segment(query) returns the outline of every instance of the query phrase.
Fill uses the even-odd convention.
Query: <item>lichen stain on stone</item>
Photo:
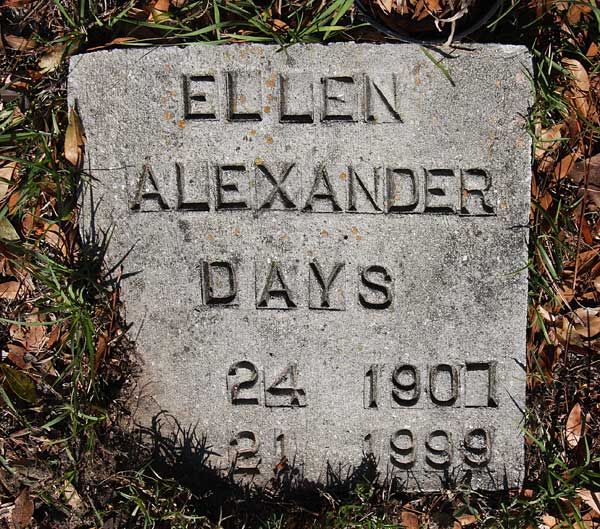
[[[174,118],[174,114],[172,112],[168,111],[167,111],[165,112],[164,113],[164,119],[168,121],[172,120]]]
[[[273,139],[271,135],[267,135],[266,138],[266,143],[270,145],[273,144]]]
[[[422,82],[420,76],[420,72],[421,64],[419,63],[417,63],[414,68],[415,81],[415,85],[419,86]]]
[[[346,180],[348,176],[347,173],[343,172],[339,175],[339,179],[342,181],[344,181]]]
[[[263,110],[264,110],[265,113],[270,113],[270,109],[271,110],[270,106],[265,106]]]
[[[213,235],[209,233],[207,236],[207,240],[212,242],[213,240],[214,242],[214,237]]]
[[[276,83],[276,74],[274,73],[267,79],[266,84],[266,86],[270,88],[274,88]]]
[[[178,127],[181,129],[185,128],[186,124],[186,121],[184,119],[180,119],[178,122]]]
[[[326,230],[322,230],[320,233],[320,236],[323,238],[325,238],[329,236],[329,234]]]

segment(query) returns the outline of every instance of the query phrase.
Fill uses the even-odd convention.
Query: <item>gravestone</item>
[[[112,231],[108,263],[123,265],[123,302],[142,359],[146,396],[155,411],[166,410],[184,425],[197,425],[210,447],[207,465],[244,482],[267,483],[275,473],[306,482],[325,482],[377,464],[380,475],[397,477],[408,489],[430,490],[463,482],[487,490],[517,485],[523,475],[523,438],[520,428],[525,401],[526,266],[530,183],[530,143],[524,123],[531,97],[527,72],[531,61],[524,47],[488,45],[455,50],[438,65],[417,46],[345,44],[280,47],[257,45],[204,46],[100,51],[71,59],[68,97],[81,116],[87,139],[85,170],[93,177],[82,208],[85,225],[99,232]]]

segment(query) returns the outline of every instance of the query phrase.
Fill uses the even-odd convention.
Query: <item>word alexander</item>
[[[338,212],[359,213],[422,213],[455,214],[468,216],[495,215],[497,198],[492,185],[492,177],[486,170],[478,168],[411,168],[382,164],[374,167],[363,164],[333,165],[318,164],[309,168],[296,161],[212,164],[204,159],[185,164],[177,163],[157,168],[147,163],[138,171],[130,188],[130,207],[133,212],[183,210],[206,211],[249,210],[262,211],[269,210],[334,213]]]

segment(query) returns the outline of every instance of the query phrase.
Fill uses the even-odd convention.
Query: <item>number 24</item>
[[[257,386],[259,379],[259,369],[251,361],[243,360],[231,365],[227,373],[227,385],[230,401],[233,405],[260,405],[260,392]],[[277,375],[271,385],[267,387],[265,380],[265,406],[272,407],[306,407],[306,394],[304,389],[298,387],[298,368],[296,363],[291,363]]]

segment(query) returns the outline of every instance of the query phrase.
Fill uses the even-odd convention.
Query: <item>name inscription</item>
[[[268,163],[258,159],[251,163],[236,162],[215,164],[205,160],[196,160],[187,164],[175,163],[168,168],[157,169],[149,163],[142,166],[129,186],[130,211],[135,212],[195,211],[295,211],[305,213],[344,213],[395,214],[427,213],[432,214],[452,214],[464,216],[496,216],[496,199],[491,175],[487,170],[480,168],[413,168],[384,163],[368,166],[363,164],[329,167],[322,163],[309,168],[299,161]]]
[[[399,113],[399,73],[354,74],[331,76],[322,75],[317,80],[308,72],[273,73],[268,76],[257,70],[232,70],[224,72],[203,72],[183,76],[182,83],[184,102],[184,115],[186,120],[223,120],[232,122],[247,121],[262,121],[264,116],[277,107],[279,121],[283,123],[300,124],[314,123],[315,121],[332,122],[402,123]]]

